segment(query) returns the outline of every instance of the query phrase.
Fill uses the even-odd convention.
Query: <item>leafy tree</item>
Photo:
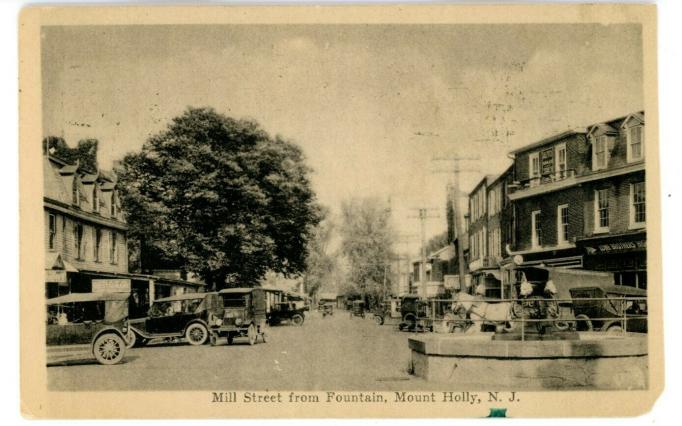
[[[88,171],[93,172],[97,171],[97,161],[98,139],[87,139],[79,140],[75,148],[69,147],[65,140],[61,137],[49,136],[43,139],[43,152],[50,149],[50,153],[60,158],[70,164],[74,164],[78,161],[81,168]]]
[[[300,147],[279,137],[272,138],[254,121],[229,118],[209,108],[189,108],[184,114],[173,119],[165,131],[149,138],[140,152],[127,154],[117,169],[123,204],[130,228],[129,237],[140,241],[147,260],[162,261],[178,264],[201,275],[213,289],[233,285],[255,285],[268,270],[288,276],[299,274],[304,270],[311,233],[320,220],[319,209],[308,179],[309,170]],[[151,266],[143,256],[143,268]]]
[[[341,251],[348,263],[348,277],[349,281],[361,295],[377,300],[383,297],[386,289],[390,289],[391,265],[390,260],[393,256],[392,246],[395,239],[394,231],[390,223],[390,215],[384,203],[375,198],[354,198],[342,204],[342,214],[340,230],[341,240]]]
[[[427,257],[431,253],[442,248],[450,244],[449,238],[448,231],[442,233],[435,236],[428,240],[425,247]]]
[[[334,274],[337,268],[336,258],[328,252],[331,238],[334,231],[334,224],[328,216],[328,211],[326,208],[323,212],[324,219],[316,226],[311,239],[309,240],[308,249],[307,268],[304,277],[305,290],[311,297],[322,289],[329,288],[332,284]]]

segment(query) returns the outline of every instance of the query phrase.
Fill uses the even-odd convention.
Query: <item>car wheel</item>
[[[256,343],[257,335],[255,326],[252,324],[248,327],[247,334],[249,345],[253,345]]]
[[[296,314],[292,316],[292,321],[294,325],[300,326],[302,325],[304,321],[304,317],[303,316],[299,314]]]
[[[112,333],[105,333],[97,338],[93,346],[93,352],[96,359],[100,364],[109,365],[115,364],[121,361],[125,353],[126,343],[118,334]]]
[[[185,335],[187,341],[192,345],[202,345],[207,341],[208,337],[208,331],[204,325],[198,323],[194,323],[187,327]]]
[[[621,326],[619,325],[611,325],[606,329],[606,333],[609,335],[618,335],[623,333],[623,330]]]
[[[593,331],[593,326],[592,322],[588,316],[584,314],[579,314],[575,316],[576,327],[577,331]]]
[[[384,321],[384,319],[383,317],[379,315],[375,315],[374,318],[377,325],[383,325]]]

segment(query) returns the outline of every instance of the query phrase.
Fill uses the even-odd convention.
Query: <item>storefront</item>
[[[647,283],[646,230],[631,233],[585,238],[578,240],[577,244],[584,252],[584,268],[590,270],[605,271],[614,273],[614,284],[646,289]]]

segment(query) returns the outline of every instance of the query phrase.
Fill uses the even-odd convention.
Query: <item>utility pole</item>
[[[479,173],[479,169],[461,169],[459,165],[459,161],[473,161],[480,160],[480,157],[476,156],[467,157],[454,155],[456,156],[438,157],[432,158],[432,161],[453,161],[453,170],[434,170],[435,173],[453,173],[453,185],[451,186],[452,196],[454,226],[457,240],[458,271],[460,287],[460,291],[465,286],[466,266],[464,256],[464,243],[463,239],[466,238],[462,223],[464,218],[461,214],[459,199],[461,195],[459,175],[463,172]]]
[[[419,208],[413,210],[418,210],[418,216],[409,216],[409,218],[418,218],[420,221],[421,252],[420,279],[420,297],[425,298],[427,294],[427,284],[425,275],[426,259],[426,246],[425,235],[426,231],[425,227],[427,219],[438,218],[438,215],[429,215],[429,211],[438,210],[434,208]]]
[[[399,244],[405,244],[404,252],[407,253],[405,258],[407,265],[407,275],[411,275],[409,250],[408,246],[410,242],[416,240],[420,236],[416,234],[402,234],[398,236],[396,242]],[[396,281],[398,284],[398,288],[396,292],[396,296],[400,293],[400,289],[401,281],[403,276],[403,272],[401,267],[401,263],[402,257],[399,251],[395,259],[397,262],[397,266],[398,278]],[[408,292],[409,290],[409,277],[407,277],[408,281]]]

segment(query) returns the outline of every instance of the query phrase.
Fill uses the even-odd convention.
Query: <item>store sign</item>
[[[547,149],[549,150],[542,151],[540,155],[541,157],[541,174],[543,176],[552,174],[554,170],[554,166],[553,149]]]
[[[447,290],[448,289],[460,290],[461,288],[460,284],[459,277],[458,275],[445,275],[443,276],[444,282],[444,286]]]
[[[67,275],[65,270],[60,270],[46,269],[45,272],[46,272],[46,276],[45,281],[47,282],[58,283],[62,283],[67,282]]]
[[[131,279],[92,279],[92,292],[95,293],[120,293],[127,293],[131,292]]]
[[[646,240],[640,240],[638,241],[615,242],[611,243],[601,244],[594,246],[586,246],[585,249],[587,253],[592,255],[597,254],[602,254],[617,253],[646,250]]]

